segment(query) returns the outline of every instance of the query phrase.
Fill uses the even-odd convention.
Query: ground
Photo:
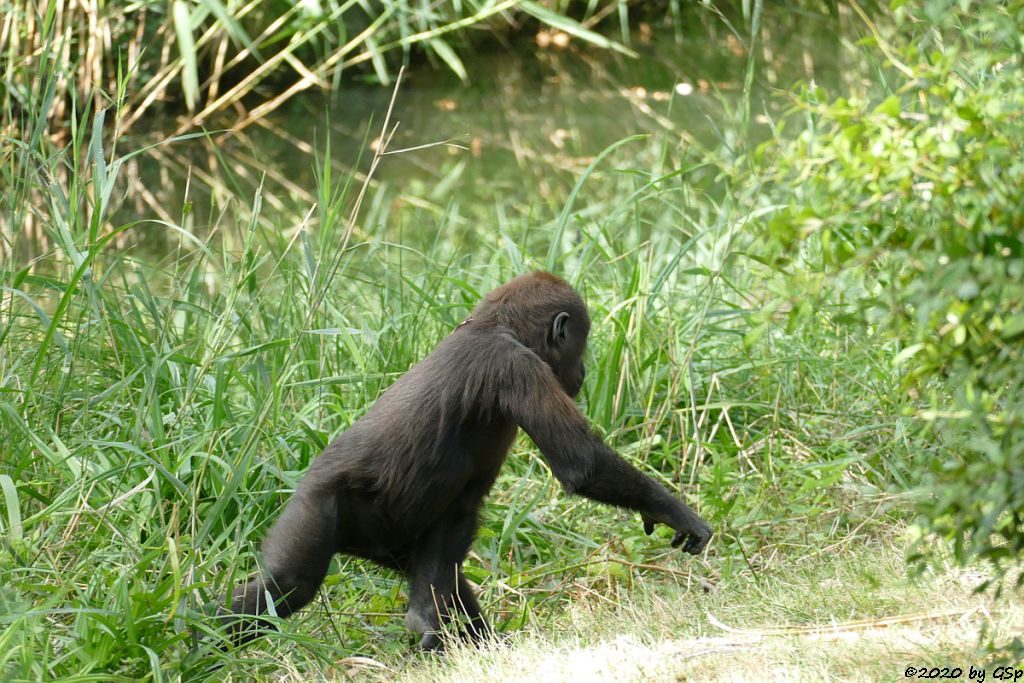
[[[1006,673],[985,652],[983,633],[1000,640],[1024,633],[1024,606],[974,592],[986,575],[982,569],[959,569],[941,562],[912,578],[904,562],[907,540],[898,534],[892,538],[863,540],[847,545],[840,553],[824,552],[781,561],[776,569],[711,587],[681,573],[641,571],[611,591],[588,590],[582,581],[559,619],[505,634],[502,644],[482,649],[458,647],[444,656],[413,654],[377,659],[355,655],[341,659],[334,668],[319,671],[330,680],[429,681],[615,681],[849,681],[939,678],[966,680],[983,668],[989,681]],[[265,652],[281,659],[280,681],[308,680],[310,672],[293,644],[270,645]]]

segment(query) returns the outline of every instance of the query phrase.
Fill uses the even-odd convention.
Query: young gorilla
[[[582,358],[591,324],[583,301],[567,283],[554,275],[539,272],[517,277],[489,293],[468,318],[426,358],[397,380],[349,430],[338,437],[314,462],[263,543],[264,574],[235,590],[231,607],[236,615],[266,614],[268,593],[279,616],[288,616],[309,602],[322,582],[334,552],[364,557],[404,573],[411,584],[406,623],[426,649],[438,649],[444,621],[465,620],[466,634],[475,639],[487,636],[491,630],[460,568],[475,534],[478,512],[520,427],[533,439],[566,492],[640,512],[648,535],[659,522],[676,530],[672,543],[695,555],[703,551],[713,532],[707,523],[659,484],[628,464],[593,434],[572,399],[580,391],[585,373]],[[259,619],[236,619],[233,627],[236,642],[254,637]]]

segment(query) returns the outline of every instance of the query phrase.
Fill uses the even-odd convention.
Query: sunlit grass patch
[[[461,649],[443,659],[431,659],[388,675],[403,681],[682,681],[748,681],[895,680],[903,677],[907,667],[962,667],[965,679],[969,665],[993,670],[997,664],[986,655],[980,641],[983,628],[989,638],[1004,639],[1024,628],[1024,605],[996,601],[974,593],[979,571],[941,567],[914,581],[906,576],[902,562],[903,541],[865,540],[837,554],[821,554],[806,562],[797,557],[781,558],[777,566],[760,577],[744,576],[720,584],[712,593],[683,589],[662,578],[640,579],[618,604],[586,600],[566,605],[557,629],[529,629],[511,636],[506,644],[487,650]]]

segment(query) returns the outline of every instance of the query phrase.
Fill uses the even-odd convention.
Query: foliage
[[[693,585],[776,572],[786,558],[837,550],[883,522],[899,499],[882,492],[894,466],[891,423],[879,418],[864,384],[888,394],[893,380],[838,326],[793,331],[744,345],[745,335],[761,313],[763,279],[736,249],[754,187],[712,199],[713,174],[695,169],[702,150],[686,151],[671,168],[662,140],[632,139],[617,145],[580,177],[567,209],[498,224],[491,239],[450,242],[452,216],[409,210],[389,216],[391,225],[413,224],[430,237],[421,250],[396,241],[378,219],[353,222],[355,197],[365,190],[367,207],[389,206],[388,192],[324,162],[318,172],[315,231],[304,220],[263,222],[260,193],[247,210],[223,211],[204,236],[188,230],[189,206],[174,207],[174,219],[114,223],[109,212],[118,177],[137,150],[123,152],[102,132],[119,129],[119,108],[95,115],[87,103],[72,122],[66,146],[46,135],[47,108],[20,119],[1,173],[0,209],[19,227],[31,216],[53,246],[25,262],[6,261],[0,276],[0,433],[0,541],[0,677],[35,680],[75,676],[197,679],[220,661],[245,677],[265,675],[285,659],[304,670],[324,670],[353,651],[389,658],[408,651],[401,622],[403,587],[393,574],[341,557],[328,578],[323,611],[311,608],[252,651],[223,653],[211,643],[207,614],[257,562],[256,544],[313,457],[390,383],[447,334],[484,290],[519,272],[551,263],[582,288],[593,313],[594,329],[583,408],[608,441],[644,470],[686,493],[718,530],[713,563],[685,561],[660,538],[647,539],[636,516],[561,497],[537,452],[525,438],[518,443],[487,506],[466,574],[483,586],[483,602],[502,630],[553,626],[565,601],[579,593],[610,597],[648,572],[683,577]],[[146,243],[166,239],[168,247],[152,254]],[[490,209],[475,206],[473,220],[487,220]]]
[[[232,126],[237,130],[268,114],[296,94],[312,88],[339,89],[343,74],[371,72],[381,83],[390,84],[398,64],[414,50],[465,78],[467,73],[461,55],[470,46],[469,29],[486,27],[491,33],[529,21],[540,22],[597,46],[631,52],[587,27],[605,14],[600,3],[590,3],[579,21],[568,17],[563,2],[552,8],[531,0],[462,0],[428,3],[382,0],[331,2],[261,2],[237,0],[142,0],[134,3],[2,0],[0,14],[7,16],[0,36],[3,71],[0,75],[0,127],[21,108],[42,106],[54,122],[70,118],[70,100],[91,101],[97,110],[105,106],[104,95],[122,88],[130,95],[123,105],[122,128],[133,126],[158,102],[185,103],[189,113],[182,129],[198,128],[220,112],[249,107]],[[41,74],[58,73],[49,93],[34,95]]]
[[[859,320],[867,332],[899,343],[893,361],[902,374],[906,410],[924,423],[915,467],[927,472],[922,524],[924,529],[952,540],[960,561],[980,556],[1001,565],[1024,552],[1024,138],[1024,2],[997,3],[927,2],[922,8],[894,1],[895,15],[905,30],[890,45],[876,32],[890,65],[885,99],[841,98],[830,102],[821,90],[809,89],[798,99],[796,120],[805,126],[798,139],[769,161],[771,199],[788,205],[763,226],[775,265],[791,273],[797,323],[809,322],[824,309],[813,293],[845,289],[848,298],[842,320]]]
[[[893,11],[916,30],[884,48],[901,66],[881,73],[887,96],[832,101],[814,88],[797,97],[798,138],[788,143],[784,129],[750,156],[742,144],[702,150],[675,136],[626,140],[594,157],[559,211],[549,196],[516,213],[501,205],[434,212],[391,206],[388,189],[321,162],[313,200],[297,216],[265,218],[261,191],[244,210],[220,207],[207,234],[190,230],[191,206],[165,207],[170,219],[117,222],[110,215],[119,176],[137,151],[121,152],[117,135],[139,108],[131,73],[120,72],[106,114],[88,98],[69,110],[66,141],[51,136],[52,104],[66,74],[43,68],[29,87],[9,79],[0,205],[9,226],[34,226],[52,247],[0,268],[0,582],[0,679],[201,679],[219,662],[240,676],[263,677],[285,662],[303,674],[326,672],[354,651],[393,661],[404,656],[402,585],[388,572],[348,559],[337,560],[320,603],[249,651],[223,653],[211,645],[207,613],[257,562],[256,544],[312,458],[399,374],[431,350],[487,288],[528,268],[554,265],[584,291],[595,326],[582,407],[608,441],[644,470],[691,495],[719,532],[709,562],[685,562],[644,536],[636,518],[560,496],[529,440],[518,442],[487,506],[466,572],[483,586],[483,601],[502,629],[553,628],[565,602],[613,600],[648,576],[677,576],[684,585],[744,580],[760,596],[764,579],[795,581],[792,566],[843,551],[862,535],[902,517],[902,493],[932,464],[931,529],[961,539],[960,552],[1000,559],[1019,542],[1021,124],[1019,0],[999,5]],[[211,9],[194,26],[196,50],[211,26],[236,54],[228,23]],[[493,226],[486,239],[450,240],[456,218]],[[929,426],[912,449],[906,426],[912,416]],[[57,62],[52,22],[40,63]],[[382,224],[417,229],[415,247]],[[855,607],[874,615],[878,604],[849,591]],[[795,618],[810,623],[832,615],[809,609]],[[182,74],[180,54],[160,65]],[[147,241],[164,241],[166,250],[146,251]],[[180,2],[159,7],[183,15]]]
[[[662,539],[647,539],[636,517],[563,498],[528,440],[519,442],[486,509],[467,574],[484,586],[484,602],[508,631],[533,623],[549,627],[566,596],[566,581],[584,581],[589,593],[605,594],[650,568],[716,579],[771,571],[779,546],[811,551],[822,543],[844,547],[852,529],[870,529],[886,501],[871,484],[879,480],[873,455],[857,463],[849,452],[883,453],[885,428],[829,446],[829,435],[853,433],[868,415],[842,398],[868,369],[836,329],[781,349],[742,349],[747,303],[731,289],[750,289],[743,270],[728,266],[731,210],[707,214],[709,225],[650,233],[650,224],[665,224],[686,188],[669,185],[636,198],[611,200],[598,223],[583,223],[556,244],[549,229],[512,228],[453,257],[444,244],[424,254],[398,247],[376,234],[338,254],[355,185],[322,170],[320,231],[277,232],[226,217],[221,237],[208,245],[176,227],[146,222],[106,229],[100,193],[105,168],[119,168],[80,128],[69,154],[95,160],[69,187],[73,210],[58,202],[46,225],[58,248],[31,265],[4,271],[0,429],[12,437],[0,443],[0,571],[7,674],[32,680],[76,674],[199,677],[218,658],[253,676],[275,669],[278,662],[216,652],[204,638],[210,623],[203,617],[256,562],[255,545],[313,457],[381,391],[458,323],[481,292],[515,273],[542,265],[550,246],[561,270],[584,289],[596,321],[584,409],[611,442],[647,472],[686,489],[720,531],[714,569],[680,559]],[[311,608],[264,646],[309,668],[323,668],[343,654],[404,652],[402,584],[386,571],[340,558],[328,579],[329,617]],[[153,263],[115,246],[119,233],[171,230],[180,240],[163,262]],[[637,172],[613,176],[617,197],[628,196]],[[40,170],[64,160],[41,140]]]

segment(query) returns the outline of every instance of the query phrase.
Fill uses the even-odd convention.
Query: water
[[[856,23],[853,19],[772,6],[765,11],[761,38],[755,46],[748,116],[743,95],[748,63],[749,30],[738,17],[728,21],[706,10],[694,10],[683,19],[684,29],[638,24],[629,38],[638,60],[571,41],[564,49],[545,43],[545,37],[517,36],[510,44],[466,57],[469,79],[463,83],[441,65],[419,64],[406,72],[391,119],[399,124],[390,151],[447,141],[451,143],[385,157],[368,201],[369,220],[406,235],[455,215],[463,222],[512,219],[526,221],[556,215],[581,173],[602,149],[627,135],[654,135],[668,166],[707,148],[726,154],[770,134],[770,124],[789,104],[777,91],[800,81],[812,82],[836,93],[866,68],[856,54],[846,55],[841,38]],[[316,200],[317,172],[329,152],[336,179],[353,166],[364,171],[393,92],[390,87],[349,82],[329,96],[312,91],[299,95],[262,121],[234,134],[212,133],[210,137],[162,146],[130,168],[128,199],[116,217],[122,221],[154,215],[204,235],[214,230],[226,216],[247,212],[260,186],[264,203],[258,220],[275,229],[300,223]],[[165,138],[178,122],[151,118],[139,140]],[[238,119],[224,119],[211,125],[229,127]]]

